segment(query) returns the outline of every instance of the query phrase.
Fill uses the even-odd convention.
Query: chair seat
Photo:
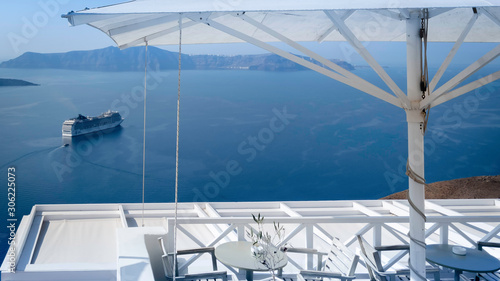
[[[341,273],[331,272],[318,271],[306,270],[302,270],[301,269],[300,274],[305,277],[308,276],[312,276],[322,278],[339,278],[343,275]]]
[[[212,271],[214,272],[205,273],[201,273],[185,274],[183,280],[191,280],[210,279],[218,279],[227,280],[227,272],[225,271]]]
[[[497,272],[485,273],[480,273],[476,276],[479,278],[485,280],[491,281],[495,281],[500,280],[500,273],[498,270]],[[483,250],[484,247],[500,248],[500,243],[496,242],[484,241],[478,241],[477,245],[479,250]]]
[[[482,279],[489,281],[496,281],[500,280],[500,273],[498,272],[494,272],[490,273],[479,273],[478,276],[481,280]]]

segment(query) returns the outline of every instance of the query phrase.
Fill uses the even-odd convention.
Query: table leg
[[[460,281],[460,273],[461,275],[463,271],[459,270],[456,269],[454,272],[454,281]]]
[[[249,281],[253,281],[253,270],[246,270],[246,280]]]

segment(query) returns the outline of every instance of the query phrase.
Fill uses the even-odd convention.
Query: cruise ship
[[[78,117],[74,118],[64,121],[62,128],[62,133],[63,137],[71,137],[91,133],[102,130],[113,128],[121,124],[124,119],[120,116],[119,112],[113,111],[108,110],[108,111],[98,116],[94,117],[87,117],[80,114]]]

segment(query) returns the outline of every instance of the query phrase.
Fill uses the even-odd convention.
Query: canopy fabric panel
[[[179,13],[183,18],[183,44],[235,43],[244,41],[209,26],[206,21],[212,20],[235,29],[263,42],[278,42],[278,39],[245,22],[238,16],[243,14],[296,42],[317,41],[346,41],[329,17],[327,13],[335,13],[342,18],[358,39],[362,41],[405,41],[405,19],[419,15],[424,8],[429,10],[429,42],[455,42],[475,12],[480,15],[464,42],[500,42],[500,1],[400,1],[396,3],[385,1],[268,1],[261,0],[257,1],[242,0],[238,1],[207,1],[193,0],[183,1],[137,0],[131,2],[75,12],[64,15],[72,25],[88,24],[99,29],[108,35],[122,48],[141,45],[146,41],[151,45],[169,45],[178,43],[178,29]]]
[[[443,0],[439,1],[433,0],[400,0],[396,1],[378,0],[361,1],[359,0],[310,0],[306,1],[300,0],[218,0],[211,1],[203,0],[185,0],[181,1],[173,0],[136,0],[121,4],[108,6],[100,8],[97,12],[94,8],[89,11],[100,13],[110,13],[108,12],[126,13],[132,11],[139,13],[149,13],[153,12],[162,13],[222,12],[245,11],[251,12],[260,11],[278,12],[289,11],[309,11],[336,10],[364,10],[389,9],[454,8],[479,7],[492,7],[499,6],[499,0],[453,0],[455,1]]]

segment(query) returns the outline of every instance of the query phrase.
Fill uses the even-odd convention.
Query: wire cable
[[[175,184],[175,206],[174,229],[174,261],[173,263],[174,267],[172,272],[174,272],[173,277],[173,281],[177,280],[176,279],[177,257],[177,250],[176,252],[177,244],[177,227],[178,205],[178,174],[179,152],[179,142],[180,106],[181,82],[181,71],[182,37],[182,14],[179,14],[179,39],[178,62],[178,80],[177,103],[177,111],[176,144],[176,151]]]
[[[142,213],[141,224],[143,228],[144,226],[144,221],[145,199],[145,167],[146,163],[145,159],[146,155],[146,127],[147,97],[147,75],[148,53],[148,43],[149,42],[145,41],[145,65],[144,88],[144,101],[143,134],[143,157],[142,162],[143,160],[142,179]]]

